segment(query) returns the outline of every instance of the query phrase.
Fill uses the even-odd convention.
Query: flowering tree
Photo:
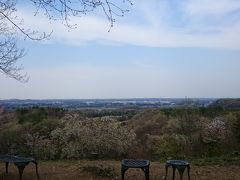
[[[50,136],[48,137],[44,135],[39,135],[39,133],[32,134],[28,134],[26,138],[26,144],[36,157],[43,159],[65,158],[69,159],[74,158],[82,158],[87,157],[93,153],[97,153],[101,157],[118,157],[126,153],[131,146],[135,140],[135,135],[134,131],[129,129],[125,126],[121,125],[119,121],[104,118],[88,119],[83,119],[79,116],[75,115],[66,116],[63,120],[62,118],[61,127],[57,128],[50,132]]]

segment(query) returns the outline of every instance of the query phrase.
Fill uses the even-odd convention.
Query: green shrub
[[[170,135],[164,134],[166,135],[158,136],[149,136],[148,141],[148,148],[152,155],[154,159],[158,159],[177,158],[183,157],[185,156],[184,151],[184,149],[187,143],[187,137],[180,135],[174,134]]]
[[[83,171],[92,173],[93,174],[97,176],[98,177],[104,177],[113,178],[117,176],[117,174],[113,166],[111,166],[107,164],[100,164],[95,162],[94,164],[88,164],[85,166],[81,167]]]

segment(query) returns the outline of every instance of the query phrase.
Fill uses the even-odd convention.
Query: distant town
[[[192,99],[186,98],[140,98],[138,99],[56,99],[36,100],[30,99],[22,100],[16,99],[4,100],[0,100],[0,106],[6,110],[12,110],[20,108],[29,108],[38,106],[39,107],[51,107],[56,108],[71,109],[75,110],[80,109],[109,109],[114,108],[112,109],[119,108],[154,108],[161,107],[163,108],[187,106],[196,107],[207,107],[216,101],[218,99],[204,98],[203,99],[197,98]]]

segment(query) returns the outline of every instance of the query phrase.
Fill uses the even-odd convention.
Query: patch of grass
[[[94,163],[95,164],[90,163],[92,164],[86,164],[86,165],[81,167],[82,170],[86,172],[89,172],[97,176],[98,177],[107,177],[112,178],[117,176],[117,174],[114,167],[108,164],[104,164],[100,163],[102,164],[96,163],[98,164]]]
[[[191,164],[192,163],[198,166],[215,165],[240,165],[240,156],[221,156],[219,157],[213,157],[209,158],[195,159],[191,160]]]

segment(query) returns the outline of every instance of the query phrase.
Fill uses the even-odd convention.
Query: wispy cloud
[[[19,11],[20,16],[24,18],[26,23],[43,31],[50,32],[53,28],[54,32],[52,37],[52,41],[58,43],[64,43],[76,45],[82,45],[94,41],[106,43],[123,43],[141,46],[158,47],[204,47],[217,48],[240,49],[240,38],[239,34],[240,30],[240,2],[237,0],[184,0],[180,2],[176,1],[158,0],[140,0],[135,2],[131,16],[124,17],[124,20],[117,21],[114,28],[112,28],[110,33],[108,33],[109,24],[106,19],[90,15],[84,16],[80,18],[73,18],[71,23],[78,23],[78,28],[70,32],[60,23],[54,22],[50,25],[46,19],[40,16],[36,17],[24,10]],[[135,20],[139,21],[140,23],[134,23]]]
[[[214,15],[222,15],[226,13],[230,13],[234,11],[239,11],[240,9],[240,1],[238,0],[196,0],[184,0],[182,1],[183,5],[184,6],[182,6],[185,12],[191,15],[205,15],[209,14]]]

